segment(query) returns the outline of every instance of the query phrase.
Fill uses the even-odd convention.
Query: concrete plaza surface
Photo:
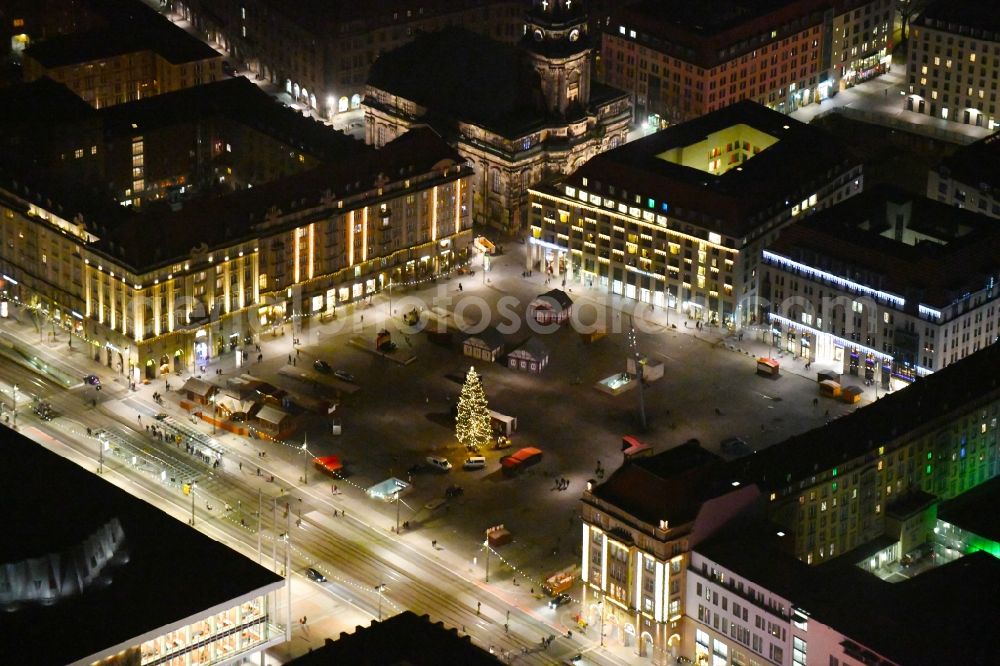
[[[263,362],[236,369],[231,354],[212,364],[204,378],[219,383],[243,371],[296,390],[311,390],[278,373],[292,355],[298,368],[307,369],[318,358],[355,375],[359,391],[341,394],[336,416],[342,421],[342,435],[331,435],[329,418],[311,416],[286,446],[251,442],[297,469],[302,459],[295,451],[306,433],[311,454],[341,456],[348,476],[340,481],[310,470],[310,492],[329,492],[335,504],[391,534],[398,519],[410,525],[397,537],[460,575],[483,583],[484,594],[501,594],[510,604],[549,616],[558,627],[574,630],[575,605],[551,612],[539,593],[544,577],[579,562],[579,497],[588,479],[596,478],[598,464],[609,472],[621,464],[621,437],[631,433],[661,451],[694,437],[716,453],[722,438],[739,435],[757,449],[818,425],[851,409],[837,402],[815,406],[815,371],[806,373],[803,362],[783,358],[783,377],[772,381],[755,375],[755,357],[769,348],[745,336],[742,342],[718,329],[699,329],[676,313],[640,306],[635,312],[639,351],[665,364],[665,376],[644,390],[648,430],[639,428],[636,390],[614,397],[594,390],[595,381],[624,370],[627,348],[625,334],[635,303],[568,284],[577,307],[600,319],[610,334],[589,346],[569,326],[539,336],[550,352],[549,366],[538,376],[463,357],[458,335],[447,348],[431,343],[426,333],[405,330],[401,315],[415,304],[442,313],[464,309],[468,323],[475,323],[485,303],[495,324],[499,299],[512,297],[519,305],[510,309],[523,320],[525,307],[535,296],[555,286],[540,276],[523,277],[523,247],[513,242],[485,275],[477,262],[474,273],[404,290],[394,289],[391,320],[387,293],[369,305],[340,313],[336,321],[323,324],[305,318],[294,333],[291,323],[276,335],[261,335]],[[481,373],[491,408],[519,419],[512,449],[486,452],[487,470],[470,472],[460,470],[467,453],[455,440],[451,408],[461,389],[460,380],[471,365]],[[418,358],[404,366],[347,343],[359,337],[371,343],[384,326],[402,349]],[[499,457],[527,444],[544,450],[542,463],[511,479],[499,473]],[[367,498],[364,489],[393,475],[413,483],[400,506]],[[492,555],[489,585],[485,586],[484,530],[501,523],[514,534],[514,542],[498,549],[504,563]],[[446,455],[456,468],[450,472],[408,471],[429,455]],[[525,326],[507,335],[507,352],[533,332]],[[465,490],[460,497],[445,500],[445,489],[455,483]],[[556,478],[569,478],[568,490],[556,490]],[[331,397],[332,390],[316,389],[318,396]]]

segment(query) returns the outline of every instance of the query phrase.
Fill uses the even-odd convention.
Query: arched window
[[[349,107],[349,101],[347,96],[341,96],[338,102],[338,109],[337,107],[338,112],[344,112],[348,111]]]
[[[354,94],[351,98],[351,108],[356,109],[360,108],[361,99],[359,94]]]

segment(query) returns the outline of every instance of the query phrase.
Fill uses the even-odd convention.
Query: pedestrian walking
[[[288,356],[288,363],[291,364],[292,362],[292,357],[290,353]]]
[[[296,351],[296,355],[297,357],[300,356],[301,351],[302,350],[297,348]]]
[[[142,422],[141,415],[142,414],[138,415],[138,422],[140,423]]]
[[[477,615],[480,615],[481,613],[481,602],[477,602]]]

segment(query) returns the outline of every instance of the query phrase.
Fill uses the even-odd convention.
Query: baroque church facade
[[[455,27],[418,36],[414,41],[382,55],[373,65],[366,86],[364,103],[366,142],[378,148],[415,126],[429,125],[449,141],[473,166],[473,219],[508,234],[516,234],[526,226],[527,189],[553,176],[571,173],[596,154],[624,144],[632,118],[632,105],[628,94],[591,80],[592,51],[583,3],[572,0],[537,0],[526,15],[523,39],[516,45],[503,44]]]

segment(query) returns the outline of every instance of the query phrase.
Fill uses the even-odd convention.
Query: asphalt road
[[[373,618],[378,614],[379,596],[375,587],[383,583],[382,606],[383,617],[405,609],[427,614],[451,627],[462,628],[479,644],[509,651],[523,663],[552,663],[580,652],[583,646],[560,636],[547,651],[537,650],[539,639],[561,631],[552,626],[551,619],[504,603],[474,581],[411,548],[357,516],[332,518],[335,498],[319,497],[309,488],[294,491],[281,488],[280,476],[262,500],[260,560],[267,566],[276,553],[277,568],[282,571],[285,545],[282,535],[290,533],[292,571],[299,575],[309,566],[325,574],[328,583],[308,583]],[[86,428],[105,431],[131,446],[140,459],[135,465],[130,458],[105,454],[104,475],[121,478],[130,491],[153,499],[176,517],[190,516],[191,502],[179,492],[178,484],[161,481],[156,468],[187,471],[198,479],[194,506],[196,527],[210,532],[222,541],[253,557],[257,550],[257,521],[258,491],[230,471],[217,471],[178,447],[147,435],[145,429],[103,411],[89,408],[90,392],[82,386],[68,392],[6,360],[0,360],[0,375],[50,402],[57,415],[52,421],[43,421],[19,403],[19,424],[22,431],[44,433],[43,442],[75,457],[87,457],[89,466],[97,469],[97,438],[86,435]],[[597,659],[594,663],[622,663],[612,659]],[[296,526],[297,516],[302,515],[301,527]],[[287,519],[283,506],[289,506]],[[272,500],[278,508],[272,512]]]

